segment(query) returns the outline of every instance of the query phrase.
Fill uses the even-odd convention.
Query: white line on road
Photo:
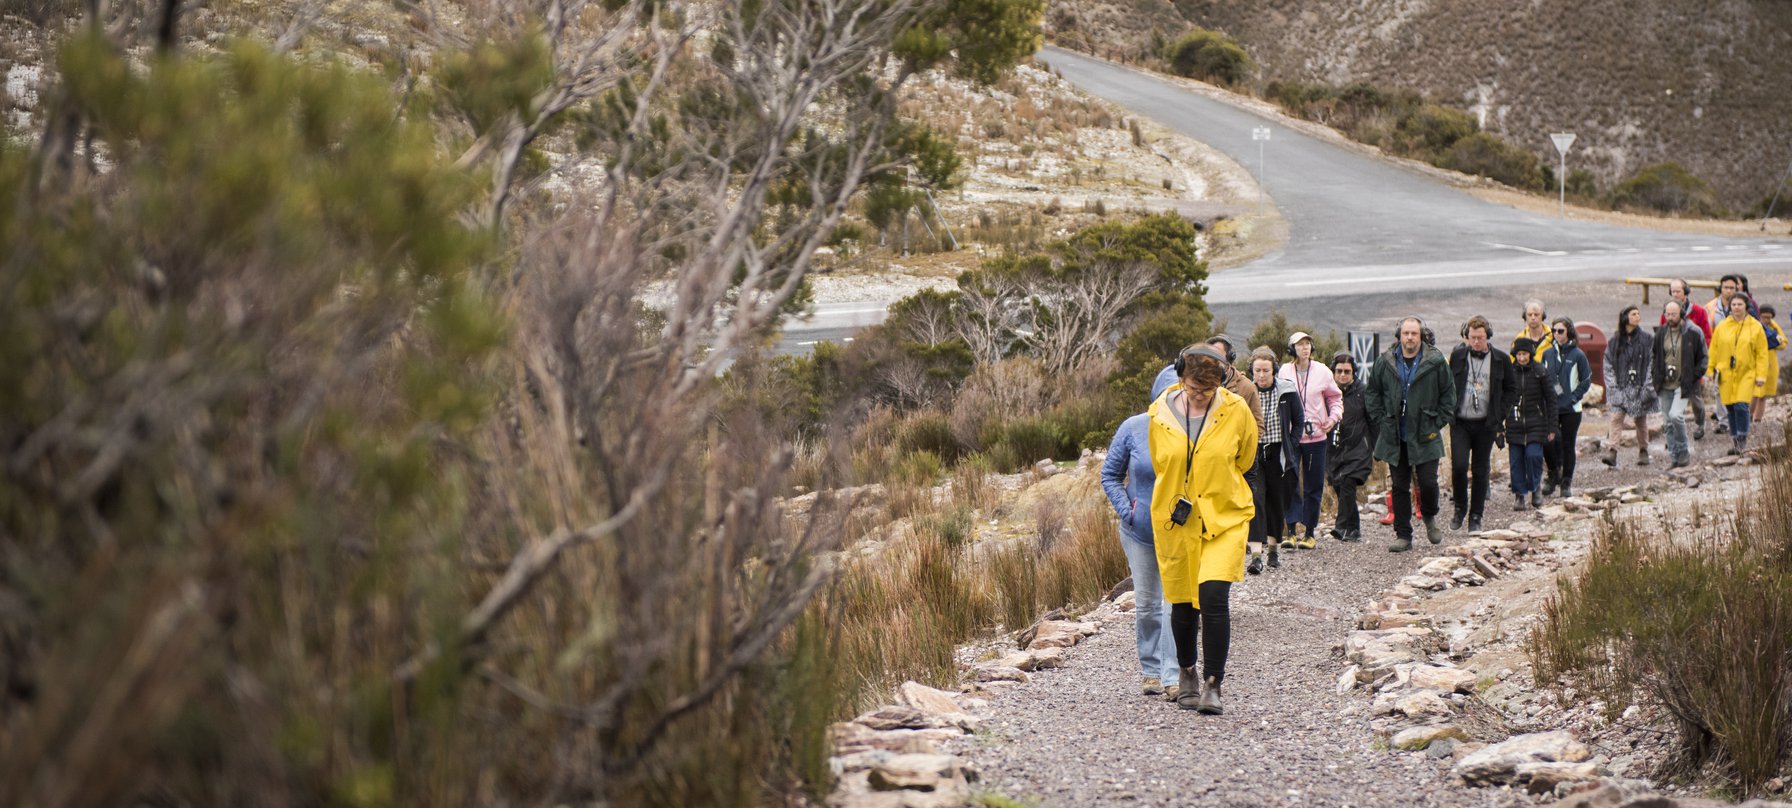
[[[1485,244],[1496,249],[1507,249],[1514,250],[1536,255],[1547,256],[1559,256],[1566,255],[1567,251],[1548,251],[1515,245],[1511,245],[1489,242],[1482,242]]]
[[[1479,270],[1410,274],[1380,277],[1355,277],[1287,282],[1282,285],[1289,288],[1355,284],[1395,282],[1460,278],[1478,278],[1491,279],[1508,276],[1569,272],[1586,269],[1587,267],[1568,265],[1547,266],[1493,271]],[[1761,257],[1755,258],[1712,259],[1654,261],[1641,264],[1646,267],[1699,266],[1742,264],[1785,264],[1783,259]]]
[[[1696,252],[1707,252],[1713,249],[1711,246],[1699,245],[1690,247],[1690,250]]]

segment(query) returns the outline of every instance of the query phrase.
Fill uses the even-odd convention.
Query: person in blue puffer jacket
[[[1556,317],[1551,324],[1552,345],[1543,353],[1543,364],[1547,378],[1552,379],[1557,405],[1558,429],[1556,441],[1545,448],[1546,477],[1541,490],[1541,496],[1560,495],[1563,499],[1572,496],[1572,484],[1577,458],[1577,434],[1582,421],[1582,400],[1589,390],[1592,383],[1590,364],[1585,354],[1579,347],[1575,323],[1567,317]],[[1539,492],[1532,491],[1531,507],[1541,506]]]
[[[1162,696],[1179,681],[1177,659],[1169,624],[1169,608],[1164,596],[1153,537],[1150,508],[1155,476],[1147,440],[1149,416],[1142,412],[1123,421],[1112,440],[1101,473],[1101,484],[1119,520],[1122,546],[1132,574],[1135,597],[1135,630],[1138,656],[1143,679],[1142,695]]]

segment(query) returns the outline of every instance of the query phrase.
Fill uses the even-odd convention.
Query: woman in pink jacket
[[[1342,393],[1331,371],[1323,364],[1310,361],[1314,345],[1311,335],[1297,331],[1290,338],[1288,346],[1293,359],[1281,368],[1278,376],[1294,385],[1307,423],[1299,440],[1299,496],[1288,504],[1284,519],[1288,529],[1282,547],[1286,549],[1312,549],[1316,547],[1315,534],[1327,470],[1327,448],[1330,442],[1330,433],[1343,417]],[[1297,523],[1302,529],[1297,538],[1295,529]]]

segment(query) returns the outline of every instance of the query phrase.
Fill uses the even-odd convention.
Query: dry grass
[[[1623,523],[1607,527],[1597,540],[1583,572],[1561,583],[1559,593],[1545,605],[1544,621],[1529,638],[1528,649],[1540,683],[1570,678],[1603,695],[1608,705],[1628,704],[1632,693],[1643,690],[1669,711],[1677,725],[1680,756],[1662,774],[1714,772],[1755,794],[1792,754],[1792,463],[1782,451],[1760,470],[1760,486],[1735,505],[1707,506],[1708,534],[1691,536],[1654,536],[1647,525]]]

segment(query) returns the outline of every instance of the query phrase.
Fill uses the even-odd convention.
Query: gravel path
[[[1333,689],[1342,665],[1332,652],[1351,629],[1365,601],[1411,572],[1427,553],[1421,526],[1415,553],[1389,554],[1392,528],[1371,523],[1360,545],[1323,539],[1318,550],[1293,552],[1281,570],[1247,579],[1232,590],[1233,629],[1223,716],[1208,717],[1138,693],[1139,677],[1130,619],[1108,622],[1106,630],[1071,650],[1066,668],[1037,673],[1029,683],[991,698],[986,731],[960,742],[955,750],[980,769],[985,790],[1044,806],[1434,806],[1530,805],[1520,791],[1464,788],[1450,772],[1450,761],[1380,749],[1363,717],[1341,717],[1340,708],[1362,698],[1361,690],[1340,698]],[[1633,484],[1665,470],[1658,447],[1655,466],[1639,470],[1628,453],[1617,470],[1607,469],[1592,455],[1581,457],[1576,489]],[[1514,522],[1510,492],[1496,479],[1485,516],[1489,529]],[[1445,526],[1451,510],[1447,458],[1441,469]],[[1701,458],[1715,455],[1723,446],[1709,439],[1698,446]]]

